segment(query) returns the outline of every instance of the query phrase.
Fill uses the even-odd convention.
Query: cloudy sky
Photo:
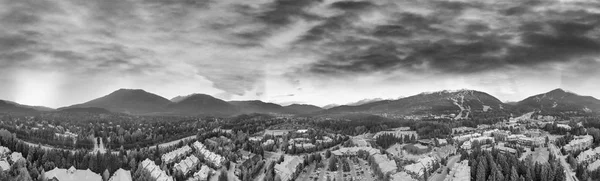
[[[58,107],[84,102],[107,94],[119,88],[135,88],[147,90],[167,98],[194,93],[205,93],[227,100],[258,99],[282,104],[307,103],[323,106],[331,103],[340,104],[366,99],[405,97],[423,92],[450,89],[474,89],[487,92],[504,101],[515,101],[560,87],[584,95],[600,96],[600,4],[594,0],[385,0],[359,1],[335,0],[19,0],[0,0],[0,99],[10,100],[25,104]]]

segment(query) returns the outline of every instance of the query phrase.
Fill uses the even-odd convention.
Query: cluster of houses
[[[418,135],[416,131],[412,131],[411,132],[410,127],[397,127],[399,128],[395,128],[389,131],[381,131],[375,134],[374,137],[375,138],[380,137],[378,136],[390,134],[394,136],[399,138],[403,138],[407,136],[409,137],[413,137],[416,139],[418,139]]]
[[[180,171],[184,175],[188,174],[192,169],[193,168],[199,163],[199,159],[195,156],[194,155],[190,155],[185,159],[175,164],[173,168]]]
[[[142,168],[146,170],[149,174],[150,173],[151,178],[155,180],[156,181],[173,181],[174,179],[166,174],[165,171],[161,170],[159,166],[157,166],[154,162],[149,159],[144,159],[146,160],[142,161]]]
[[[83,180],[88,181],[102,181],[102,177],[88,169],[86,170],[77,170],[72,166],[68,169],[63,169],[55,168],[52,170],[45,172],[45,177],[48,179],[56,179],[62,181],[79,181]]]
[[[192,149],[189,146],[185,145],[187,146],[182,147],[168,153],[162,155],[161,158],[164,163],[168,164],[176,161],[191,153]]]
[[[190,178],[189,177],[188,181],[207,181],[210,174],[211,174],[212,170],[208,166],[204,165],[202,165],[200,170],[192,175],[194,176]]]
[[[226,159],[222,156],[211,151],[207,149],[205,145],[197,141],[193,143],[193,146],[196,150],[196,152],[203,156],[207,162],[212,163],[215,167],[220,168],[225,161],[226,163]]]
[[[425,157],[418,159],[419,160],[415,163],[404,166],[404,169],[409,172],[412,173],[416,174],[417,176],[421,176],[423,175],[425,170],[429,170],[433,165],[436,161],[436,158],[427,156],[429,157]]]
[[[339,149],[331,152],[333,155],[341,157],[356,156],[357,156],[359,151],[361,150],[365,151],[371,155],[377,154],[381,152],[379,150],[372,147],[343,147]]]
[[[593,137],[590,135],[585,135],[581,136],[577,136],[571,141],[567,144],[568,145],[563,146],[564,150],[569,152],[583,150],[588,148],[592,145],[593,141]]]

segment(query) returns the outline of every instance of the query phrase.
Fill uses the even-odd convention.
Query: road
[[[457,155],[450,157],[446,166],[440,168],[438,169],[442,169],[442,172],[440,173],[434,172],[434,176],[433,174],[430,178],[429,176],[429,181],[443,181],[446,177],[448,173],[448,169],[446,168],[452,168],[455,163],[459,161],[460,157],[460,155]]]
[[[566,180],[569,181],[578,181],[578,180],[575,176],[575,174],[568,163],[566,161],[566,157],[568,156],[562,155],[562,154],[556,145],[552,144],[549,144],[550,149],[552,154],[554,154],[558,159],[559,157],[560,162],[564,169],[564,171],[566,175]]]

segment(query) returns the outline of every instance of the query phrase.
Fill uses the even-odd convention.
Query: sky
[[[600,2],[593,0],[383,0],[359,1],[337,0],[57,0],[0,0],[0,99],[15,101],[22,104],[60,107],[84,102],[103,96],[121,88],[142,89],[167,98],[195,93],[204,93],[226,100],[260,100],[282,104],[302,103],[318,105],[341,104],[368,99],[394,99],[432,91],[463,89],[472,89],[486,92],[504,101],[516,101],[558,88],[600,99]]]

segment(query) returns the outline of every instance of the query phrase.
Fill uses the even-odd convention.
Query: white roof
[[[18,161],[18,160],[23,158],[22,154],[18,152],[13,152],[11,155],[11,159],[13,162],[13,163],[17,161]]]
[[[432,157],[423,157],[425,158],[420,158],[417,162],[413,164],[407,165],[404,168],[405,170],[416,174],[418,175],[422,175],[424,170],[424,168],[428,168],[432,166],[433,163],[436,159]]]
[[[10,165],[7,161],[3,160],[1,161],[0,162],[0,167],[1,171],[6,171],[10,169]]]
[[[83,181],[81,180],[90,181],[102,181],[102,177],[99,175],[89,170],[90,169],[84,170],[76,170],[72,173],[71,173],[66,169],[62,169],[56,168],[54,169],[49,171],[45,173],[45,175],[47,179],[51,179],[55,177],[59,180],[62,181]]]
[[[11,152],[10,149],[6,148],[8,147],[0,146],[0,154],[6,154]]]
[[[120,169],[117,170],[109,180],[110,181],[132,181],[132,179],[130,171],[124,170],[120,168]]]
[[[599,166],[600,168],[600,160],[596,160],[596,161],[588,165],[588,171],[593,171],[597,169]]]
[[[394,181],[417,181],[417,180],[412,178],[408,173],[404,172],[399,172],[391,176],[391,180]]]
[[[377,154],[376,154],[373,156],[376,163],[378,163],[378,165],[382,173],[394,172],[397,168],[396,162],[393,160],[388,159],[387,155]]]

